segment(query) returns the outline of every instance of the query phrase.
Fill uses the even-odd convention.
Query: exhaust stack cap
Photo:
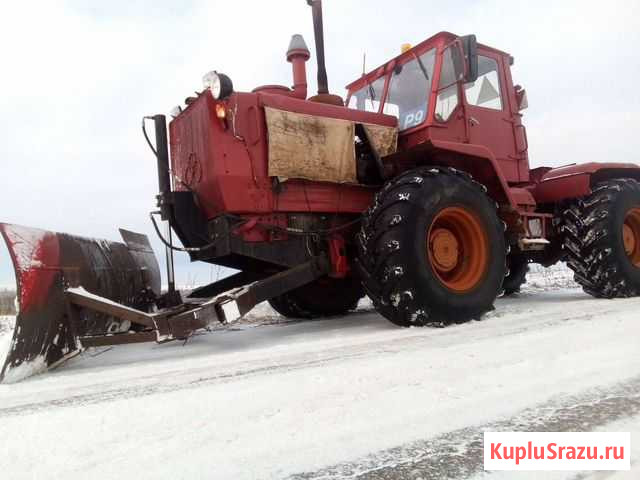
[[[304,60],[308,60],[310,57],[310,52],[302,35],[298,34],[294,34],[291,39],[287,52],[287,61],[292,62],[292,57],[298,55],[304,57]]]

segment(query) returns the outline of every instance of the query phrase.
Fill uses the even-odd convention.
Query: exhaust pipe
[[[317,71],[318,94],[308,99],[311,101],[330,104],[341,106],[345,106],[343,100],[340,96],[329,93],[326,67],[325,62],[325,55],[324,44],[323,27],[322,0],[307,0],[308,5],[312,6],[312,12],[318,72]]]
[[[328,83],[325,61],[323,29],[323,25],[322,4],[321,0],[307,0],[308,5],[312,6],[312,13],[314,29],[317,63],[318,70],[317,74],[318,94],[329,94]]]

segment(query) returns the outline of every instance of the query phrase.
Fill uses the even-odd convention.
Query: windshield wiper
[[[414,53],[413,55],[414,57],[417,61],[421,70],[425,77],[428,82],[429,80],[429,76],[425,67],[422,61],[419,56],[418,56]]]
[[[371,82],[368,86],[368,92],[369,98],[373,108],[373,103],[376,99],[375,91],[373,88],[373,86]]]

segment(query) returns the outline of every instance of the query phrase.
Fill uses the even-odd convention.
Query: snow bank
[[[560,289],[577,289],[581,287],[573,280],[573,272],[569,269],[565,263],[559,263],[547,268],[537,264],[530,265],[530,270],[527,276],[527,283],[522,287],[521,291],[526,292],[536,292]]]
[[[2,368],[5,359],[8,352],[10,348],[13,336],[13,332],[15,327],[15,316],[0,316],[0,369]]]

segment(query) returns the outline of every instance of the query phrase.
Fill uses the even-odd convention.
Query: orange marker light
[[[222,104],[217,104],[215,108],[217,117],[222,120],[226,118],[226,109],[224,105]]]

